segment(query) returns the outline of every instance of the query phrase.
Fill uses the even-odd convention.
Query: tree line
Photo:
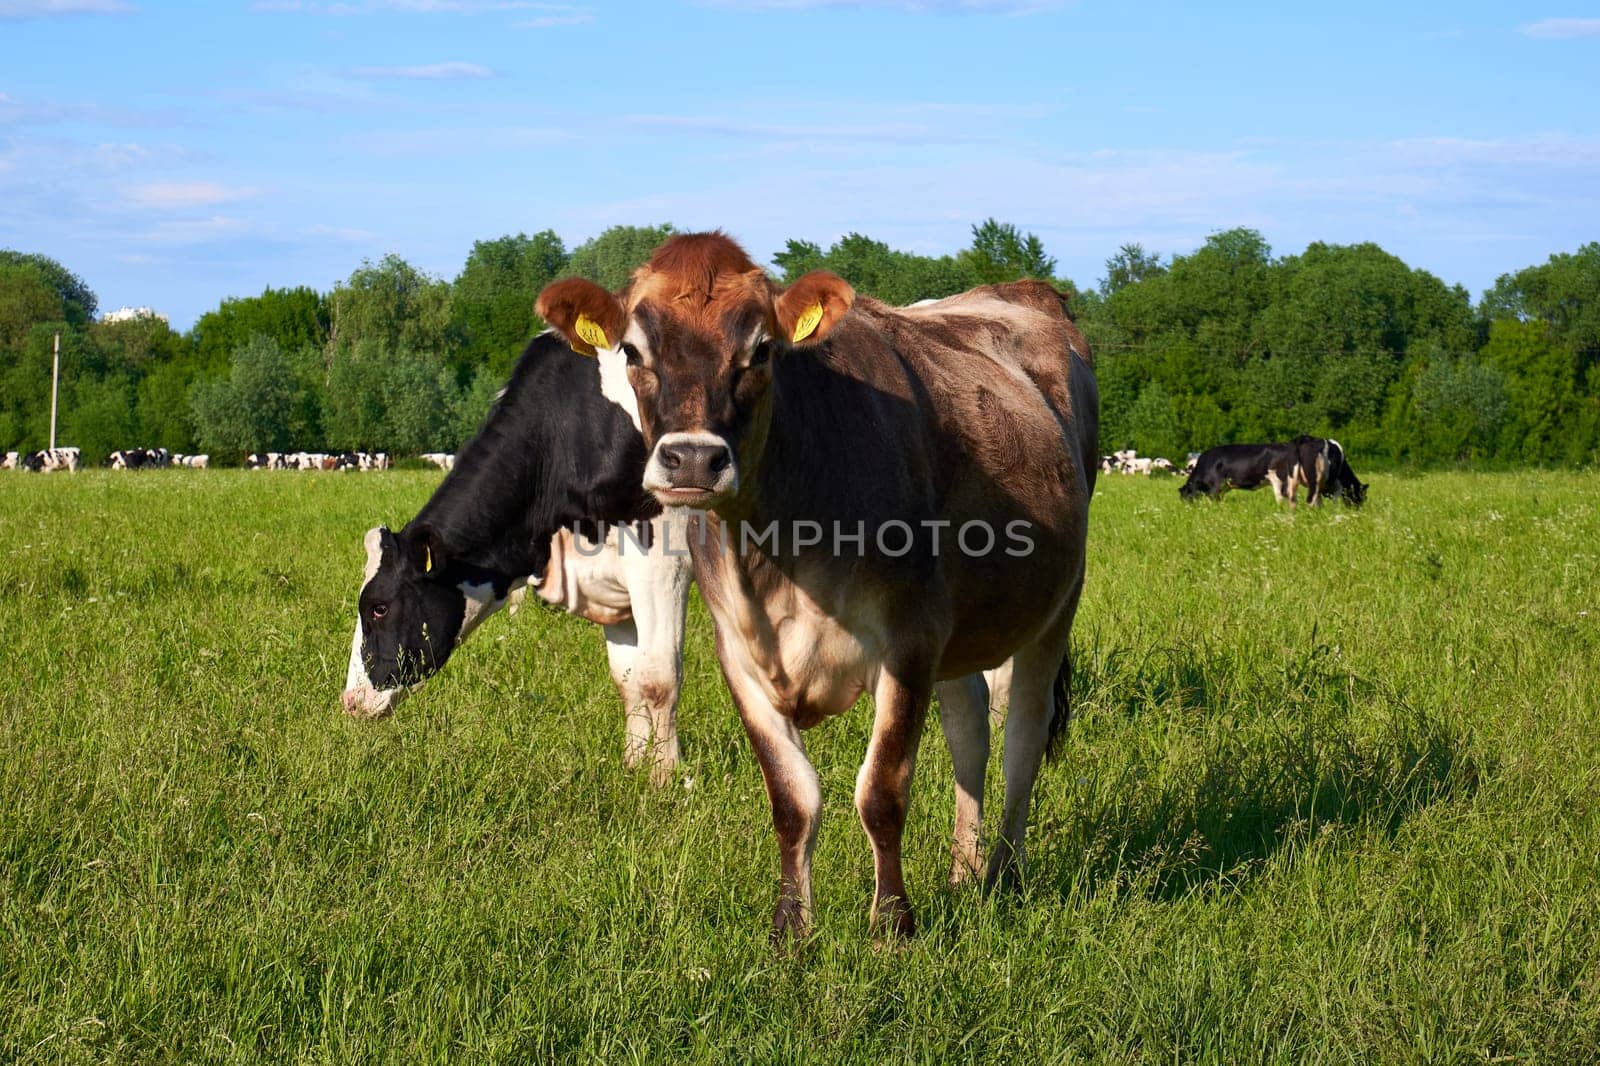
[[[1216,233],[1190,254],[1164,256],[1129,243],[1110,258],[1096,287],[1081,288],[1061,276],[1037,236],[991,219],[973,227],[971,245],[952,256],[920,256],[853,233],[826,247],[793,239],[771,259],[784,283],[819,267],[837,272],[864,294],[897,304],[949,295],[985,283],[1037,276],[1057,284],[1094,348],[1102,401],[1102,445],[1174,457],[1224,442],[1285,439],[1303,432],[1338,437],[1355,455],[1397,463],[1591,464],[1600,458],[1600,241],[1501,277],[1479,300],[1371,244],[1313,244],[1297,255],[1276,256],[1258,231],[1242,228]],[[181,334],[156,317],[103,322],[94,292],[66,267],[43,255],[0,250],[0,441],[8,451],[47,443],[52,336],[62,335],[60,443],[79,446],[89,463],[120,447],[156,446],[233,461],[252,450],[383,450],[399,455],[454,449],[474,433],[528,338],[544,327],[531,308],[538,290],[559,277],[578,275],[616,289],[674,228],[617,226],[570,250],[551,230],[477,242],[453,282],[430,275],[395,255],[363,263],[329,293],[298,286],[224,301]]]

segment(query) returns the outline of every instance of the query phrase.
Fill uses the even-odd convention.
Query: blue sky
[[[1477,294],[1497,276],[1600,236],[1600,5],[1349,3],[1336,6],[1025,0],[571,0],[215,0],[0,0],[0,245],[51,254],[85,277],[106,307],[151,304],[183,328],[223,298],[296,283],[329,288],[363,260],[391,250],[446,278],[455,276],[474,240],[552,227],[572,245],[612,224],[671,222],[684,229],[723,226],[764,261],[791,236],[826,243],[851,230],[930,254],[965,246],[971,223],[992,215],[1038,233],[1066,276],[1091,286],[1120,242],[1184,253],[1218,228],[1256,226],[1281,255],[1313,241],[1371,241]]]

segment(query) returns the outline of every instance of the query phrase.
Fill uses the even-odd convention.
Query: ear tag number
[[[812,334],[820,323],[823,313],[823,306],[818,303],[813,305],[800,315],[796,322],[791,339],[793,343],[798,343]]]
[[[574,327],[574,331],[582,341],[596,348],[610,348],[609,342],[603,329],[598,323],[584,314],[580,313]]]

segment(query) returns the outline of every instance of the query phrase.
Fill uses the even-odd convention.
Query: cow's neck
[[[643,444],[625,412],[601,394],[595,361],[576,354],[550,333],[531,341],[480,432],[459,451],[454,467],[407,529],[429,531],[451,560],[513,578],[542,573],[548,563],[550,538],[562,528],[594,526],[651,517],[660,509],[642,490]]]

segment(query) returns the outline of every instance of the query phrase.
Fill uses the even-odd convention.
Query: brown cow
[[[873,732],[857,781],[856,805],[876,858],[873,927],[910,935],[914,925],[902,874],[901,850],[913,765],[930,696],[937,687],[958,781],[954,881],[975,870],[990,720],[980,671],[1013,658],[1005,750],[1006,808],[985,881],[1011,884],[1020,872],[1031,789],[1047,746],[1065,721],[1068,636],[1080,594],[1098,434],[1098,395],[1086,344],[1052,288],[1036,281],[993,285],[931,304],[897,309],[860,297],[837,276],[817,271],[779,289],[730,238],[715,233],[678,236],[663,244],[618,297],[582,279],[556,283],[542,292],[536,310],[579,350],[622,349],[651,452],[643,483],[664,503],[706,510],[702,537],[691,539],[696,576],[715,623],[720,663],[764,774],[780,848],[781,880],[773,936],[805,935],[811,911],[810,863],[821,806],[818,778],[805,753],[800,731],[850,708],[864,690],[875,696]]]

